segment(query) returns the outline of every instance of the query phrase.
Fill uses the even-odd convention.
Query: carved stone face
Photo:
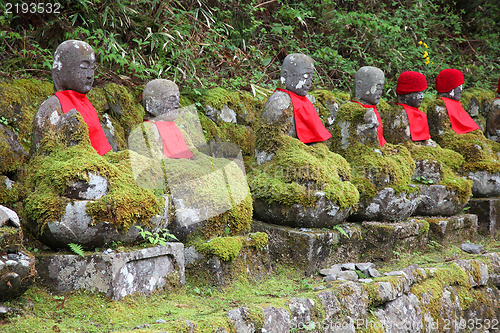
[[[300,96],[306,96],[312,83],[314,71],[314,66],[312,58],[303,54],[290,54],[285,59],[282,66],[281,75],[281,83],[285,85],[285,89],[294,93]]]
[[[143,104],[147,114],[152,117],[161,117],[161,120],[168,121],[173,121],[177,118],[178,112],[180,93],[177,85],[173,81],[162,79],[156,79],[158,80],[153,80],[147,83],[144,89],[143,96]]]
[[[463,89],[463,87],[464,86],[460,85],[459,86],[453,89],[449,92],[447,93],[449,98],[458,101],[460,101]]]
[[[377,105],[382,95],[385,78],[384,73],[379,68],[368,66],[366,66],[359,69],[355,77],[355,98],[359,100],[361,103],[371,105]]]
[[[68,90],[72,90],[83,94],[87,94],[91,90],[94,79],[95,54],[91,46],[83,41],[69,40],[60,44],[56,50],[54,56],[54,60],[52,68],[52,75],[55,87],[57,91]]]
[[[417,108],[420,106],[423,100],[424,96],[424,91],[420,91],[422,92],[415,92],[407,94],[402,94],[398,95],[398,99],[399,103],[401,103]]]

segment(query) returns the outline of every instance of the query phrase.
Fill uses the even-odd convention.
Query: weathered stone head
[[[355,79],[355,83],[354,87],[355,97],[358,100],[362,103],[368,105],[377,105],[382,95],[385,78],[383,71],[378,68],[370,66],[365,66],[360,68],[356,74]]]
[[[52,76],[55,87],[57,91],[72,90],[82,94],[86,94],[91,90],[94,78],[94,71],[95,55],[91,46],[85,42],[74,40],[67,40],[59,45],[54,54],[54,61],[52,67]]]
[[[178,112],[180,94],[178,86],[172,81],[164,79],[157,79],[149,82],[146,85],[143,92],[143,105],[146,112],[146,116],[152,118],[161,116],[162,120],[169,121],[173,121],[177,118]]]
[[[420,73],[412,71],[407,71],[400,74],[397,84],[396,92],[398,96],[398,102],[404,104],[417,108],[420,106],[424,97],[424,92],[427,88],[427,83],[426,79],[424,75]]]
[[[441,71],[438,75],[435,80],[436,89],[440,97],[446,97],[458,101],[461,99],[464,81],[464,77],[462,72],[457,69],[446,69]]]
[[[285,86],[285,89],[301,96],[306,96],[312,83],[314,71],[314,60],[310,57],[303,54],[296,53],[290,54],[283,61],[281,72],[281,84]]]

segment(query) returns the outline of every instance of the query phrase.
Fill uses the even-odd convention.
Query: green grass
[[[17,313],[0,322],[0,331],[5,333],[70,332],[172,332],[189,332],[186,319],[196,325],[196,332],[212,332],[219,327],[226,328],[230,333],[230,325],[226,316],[229,310],[244,306],[249,308],[254,318],[262,318],[262,308],[270,306],[288,308],[287,303],[292,297],[314,298],[316,293],[313,289],[319,286],[328,286],[319,275],[306,277],[298,270],[291,267],[276,268],[266,279],[258,281],[250,280],[244,276],[239,277],[226,287],[218,289],[205,283],[196,277],[196,272],[186,271],[186,284],[170,291],[164,290],[155,292],[151,295],[134,295],[128,296],[119,301],[109,300],[101,294],[82,291],[76,291],[64,296],[55,296],[42,286],[35,284],[20,298],[4,305],[19,309]],[[412,264],[417,264],[422,267],[435,267],[457,259],[471,259],[481,257],[463,252],[456,246],[443,247],[436,243],[429,243],[425,252],[419,253],[399,253],[396,259],[386,263],[377,263],[377,269],[382,272],[399,270]],[[482,238],[474,242],[484,246],[488,252],[500,252],[500,242],[490,238]],[[155,323],[160,319],[166,323]],[[142,326],[147,324],[151,327]]]

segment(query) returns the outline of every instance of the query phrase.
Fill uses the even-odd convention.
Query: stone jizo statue
[[[178,115],[179,99],[180,93],[177,85],[171,81],[163,79],[151,80],[146,85],[143,94],[143,103],[146,115],[146,121],[155,124],[155,130],[163,148],[163,152],[166,157],[173,158],[191,158],[194,156],[187,146],[184,136],[174,122]]]
[[[377,105],[379,102],[382,95],[385,78],[383,71],[378,68],[370,66],[361,67],[356,74],[355,79],[354,90],[355,102],[363,106],[367,109],[367,113],[365,115],[366,126],[370,128],[375,127],[377,128],[378,138],[381,147],[387,142],[386,141],[383,135],[383,126],[381,117],[377,109]]]
[[[427,120],[427,115],[419,109],[420,106],[424,97],[424,92],[427,88],[427,82],[425,76],[420,73],[412,71],[407,71],[402,73],[401,73],[398,79],[396,91],[398,98],[398,103],[396,104],[403,108],[408,120],[408,127],[410,135],[407,139],[418,142],[423,141],[430,140],[429,128]],[[403,143],[401,142],[392,142],[395,143]],[[406,130],[403,134],[407,134]]]
[[[76,125],[72,117],[78,113],[83,119],[88,127],[90,143],[99,154],[103,155],[112,149],[105,135],[96,111],[88,99],[86,94],[91,90],[94,78],[95,55],[91,46],[83,41],[69,40],[60,44],[55,52],[52,73],[56,93],[41,105],[34,120],[32,153],[37,152],[41,142],[49,132],[56,133],[64,133],[67,137],[67,146],[77,144],[74,138],[70,138],[73,130]]]
[[[461,71],[454,69],[445,69],[439,73],[435,80],[436,88],[438,94],[438,98],[442,99],[444,102],[451,126],[454,132],[458,134],[462,134],[471,132],[480,128],[465,110],[460,102],[464,82],[464,77]]]
[[[314,71],[314,60],[305,54],[290,54],[284,60],[281,71],[281,83],[286,89],[277,89],[270,97],[266,103],[262,117],[265,122],[271,124],[286,124],[285,133],[305,143],[321,142],[328,139],[332,136],[324,126],[316,110],[307,95],[312,82]]]

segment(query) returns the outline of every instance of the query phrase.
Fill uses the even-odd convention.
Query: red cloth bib
[[[462,105],[460,101],[456,101],[452,99],[444,97],[441,97],[445,104],[451,125],[452,129],[458,134],[462,134],[471,132],[475,130],[479,129],[479,127],[466,111],[464,110]]]
[[[427,119],[427,115],[421,111],[417,108],[401,103],[396,104],[402,106],[405,110],[408,117],[410,129],[411,137],[412,141],[421,141],[430,139],[431,137],[429,133],[429,129]]]
[[[297,135],[298,138],[301,142],[306,143],[320,142],[331,138],[331,134],[324,126],[320,118],[313,105],[306,96],[300,96],[292,92],[278,88],[277,90],[287,93],[290,96],[294,110],[294,116]]]
[[[96,110],[88,99],[86,95],[70,90],[56,92],[55,95],[59,100],[64,114],[68,112],[72,109],[75,109],[83,118],[89,129],[89,137],[92,147],[96,150],[98,154],[102,156],[112,149],[111,145],[109,144],[100,123]]]
[[[351,100],[351,101],[356,103],[366,108],[373,108],[379,125],[377,128],[378,137],[380,146],[382,147],[386,142],[386,141],[383,135],[383,125],[382,120],[375,105],[364,105],[361,103],[360,102]]]
[[[156,125],[161,137],[163,145],[163,152],[166,157],[171,158],[182,159],[180,158],[189,159],[195,155],[189,150],[187,146],[184,138],[181,132],[174,122],[164,121],[155,121],[157,122],[147,121]]]

